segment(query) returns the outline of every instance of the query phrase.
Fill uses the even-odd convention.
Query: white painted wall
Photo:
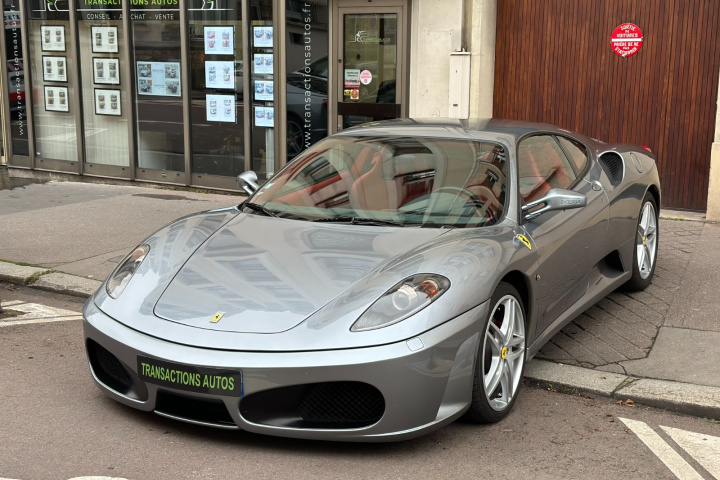
[[[448,117],[450,89],[460,87],[449,82],[450,53],[464,50],[471,52],[470,117],[488,117],[492,115],[492,108],[497,0],[413,0],[411,4],[411,31],[409,115],[413,117]]]

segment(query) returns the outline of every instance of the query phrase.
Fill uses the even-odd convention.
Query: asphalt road
[[[720,425],[708,421],[637,406],[619,405],[608,399],[566,394],[525,386],[511,415],[500,424],[485,426],[459,421],[417,440],[388,444],[343,444],[285,439],[187,425],[147,413],[135,411],[104,397],[91,381],[83,348],[81,319],[8,325],[10,318],[0,319],[0,478],[21,479],[67,479],[86,476],[100,476],[131,479],[230,478],[436,479],[531,478],[635,479],[712,478],[720,467]],[[0,283],[0,299],[4,302],[21,301],[80,313],[82,301],[78,299]]]

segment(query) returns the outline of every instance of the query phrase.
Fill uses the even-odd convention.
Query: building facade
[[[701,31],[720,31],[720,3],[697,0],[548,0],[541,2],[505,0],[2,0],[5,32],[0,41],[6,67],[0,75],[6,163],[13,168],[231,190],[237,190],[236,175],[250,168],[266,179],[307,146],[336,131],[368,121],[399,117],[502,117],[553,123],[611,142],[624,141],[649,145],[658,154],[665,195],[664,206],[708,211],[708,218],[720,218],[720,129],[717,118],[720,36],[714,35],[700,47],[691,42],[690,25],[700,22]],[[643,27],[644,46],[634,57],[622,58],[612,53],[610,37],[613,28],[628,21]],[[686,145],[693,145],[692,158],[676,158]],[[651,99],[670,95],[660,110]],[[610,84],[604,98],[592,95]],[[657,88],[632,87],[652,83]]]

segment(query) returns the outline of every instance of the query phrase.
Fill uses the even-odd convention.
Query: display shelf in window
[[[67,82],[67,58],[64,56],[42,56],[43,81],[48,82]]]
[[[68,87],[52,86],[46,86],[44,87],[45,107],[45,111],[56,112],[69,112],[69,102]]]
[[[94,89],[95,105],[95,114],[100,115],[121,116],[121,90],[115,89]]]
[[[43,51],[66,52],[65,33],[65,27],[62,25],[43,25],[41,28],[41,50]]]

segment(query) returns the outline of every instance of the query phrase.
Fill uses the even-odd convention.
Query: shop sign
[[[616,27],[611,36],[611,45],[614,52],[621,57],[629,57],[638,53],[642,46],[643,42],[643,35],[641,30],[637,25],[630,23],[625,23]]]

